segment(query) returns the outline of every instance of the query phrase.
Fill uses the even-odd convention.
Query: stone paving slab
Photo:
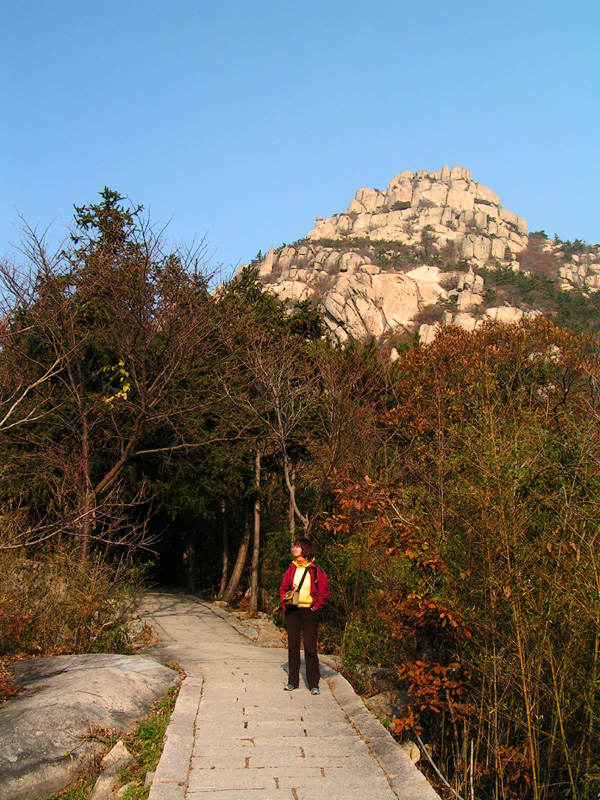
[[[208,800],[208,798],[219,800],[298,800],[290,790],[278,789],[264,790],[266,789],[246,789],[244,790],[230,790],[219,792],[218,795],[211,790],[198,792],[188,793],[185,800]],[[165,800],[165,798],[160,798],[160,800]]]
[[[187,672],[166,735],[165,747],[154,777],[148,800],[377,800],[440,800],[436,793],[383,726],[370,713],[342,675],[321,664],[321,695],[311,696],[305,682],[293,693],[282,692],[287,680],[287,651],[260,647],[234,630],[225,611],[188,596],[148,593],[139,611],[160,639],[160,654],[177,660]]]

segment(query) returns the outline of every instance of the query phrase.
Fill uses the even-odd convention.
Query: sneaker
[[[313,687],[310,691],[311,695],[319,695],[320,693],[320,691],[318,687]]]
[[[296,690],[298,687],[295,686],[291,684],[289,684],[284,687],[284,691],[288,691],[289,692]]]

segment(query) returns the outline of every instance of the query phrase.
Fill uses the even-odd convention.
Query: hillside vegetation
[[[212,294],[203,252],[165,252],[143,213],[106,188],[98,204],[78,208],[69,244],[53,255],[32,231],[25,232],[25,264],[3,263],[0,368],[0,560],[0,646],[5,656],[127,648],[124,618],[130,592],[149,574],[153,580],[247,605],[250,615],[262,605],[277,614],[276,592],[295,534],[311,535],[332,584],[333,600],[323,620],[323,646],[339,653],[350,677],[358,663],[380,664],[392,671],[411,699],[403,715],[390,723],[397,737],[415,736],[459,796],[485,798],[596,798],[600,789],[599,663],[600,651],[600,435],[599,354],[596,339],[580,331],[596,327],[595,295],[558,294],[552,275],[498,270],[485,277],[488,290],[544,299],[553,315],[510,325],[488,322],[473,332],[447,325],[427,348],[410,338],[397,343],[399,358],[390,363],[390,344],[329,341],[319,311],[306,301],[290,309],[266,292],[252,267]]]

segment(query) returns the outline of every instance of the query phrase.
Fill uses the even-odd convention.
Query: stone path
[[[305,683],[292,693],[282,691],[287,681],[287,651],[260,647],[239,634],[228,622],[229,615],[220,609],[187,596],[152,593],[145,596],[140,612],[161,639],[161,651],[179,662],[187,673],[167,732],[166,743],[150,792],[150,800],[390,800],[439,800],[438,796],[383,726],[373,717],[343,677],[322,664],[321,695],[311,696]]]

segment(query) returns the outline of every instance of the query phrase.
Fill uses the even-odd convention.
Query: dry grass
[[[98,652],[129,652],[129,639],[127,628],[128,615],[137,589],[140,585],[139,570],[106,563],[100,556],[82,561],[77,553],[66,547],[51,553],[30,553],[24,550],[0,552],[0,655],[12,657],[25,656],[40,656],[67,653]]]

